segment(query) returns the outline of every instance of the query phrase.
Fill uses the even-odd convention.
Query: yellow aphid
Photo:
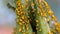
[[[27,25],[29,22],[29,20],[26,20]]]
[[[26,22],[22,21],[23,24]]]
[[[60,28],[56,27],[56,30],[59,31],[60,31]]]
[[[22,16],[21,18],[24,19],[26,17]]]
[[[29,23],[29,20],[27,20],[27,23]]]
[[[20,11],[17,11],[18,14]]]
[[[23,8],[25,6],[22,5],[21,7]]]
[[[27,30],[30,28],[26,27]]]
[[[18,11],[18,8],[14,9],[17,11]]]
[[[43,13],[41,13],[41,16],[43,16]]]
[[[21,30],[23,29],[19,28],[19,32],[21,32]]]
[[[22,9],[25,9],[25,7],[26,6],[22,5]]]
[[[52,19],[55,20],[56,20],[56,18],[53,14],[52,16]]]
[[[53,30],[54,33],[56,33],[56,30]]]
[[[20,14],[23,14],[25,12],[20,12]]]
[[[20,19],[21,22],[24,20]]]
[[[36,22],[39,22],[37,19]]]
[[[31,6],[34,6],[34,3],[32,1]]]
[[[18,8],[18,9],[22,9],[22,6],[21,6],[19,7]]]
[[[52,34],[54,33],[48,32],[48,34]]]
[[[49,15],[53,15],[53,11],[51,10],[48,11]]]
[[[30,16],[27,17],[30,18]]]
[[[38,4],[39,3],[43,0],[38,0]]]
[[[47,22],[50,20],[48,17]]]
[[[21,15],[18,11],[17,14],[17,15]]]
[[[20,1],[17,1],[16,3],[19,7],[21,3],[20,2]]]
[[[59,24],[56,22],[55,25],[56,26]]]
[[[17,1],[16,4],[19,4],[20,2],[21,1]]]
[[[20,25],[23,25],[21,24],[23,23],[19,22]]]
[[[49,9],[50,8],[47,2],[45,1],[43,1],[43,2],[47,9],[48,8]]]
[[[46,16],[47,16],[45,12],[43,15]]]
[[[28,0],[24,0],[27,2],[28,2]]]

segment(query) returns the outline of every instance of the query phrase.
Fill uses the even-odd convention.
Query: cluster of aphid
[[[57,20],[52,11],[48,4],[45,0],[16,0],[16,11],[17,19],[16,20],[17,26],[15,31],[14,34],[60,34],[60,24]]]

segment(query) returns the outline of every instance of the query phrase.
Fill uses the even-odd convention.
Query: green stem
[[[42,14],[37,12],[40,12],[36,3],[36,0],[33,0],[34,4],[35,4],[34,7],[36,10],[35,9],[36,19],[36,25],[39,25],[35,28],[37,28],[37,34],[48,34],[49,32],[49,28],[48,24],[40,14]],[[37,1],[38,1],[39,0],[37,0]],[[42,9],[43,9],[43,8],[42,7]],[[42,13],[42,10],[41,11]]]
[[[18,9],[19,8],[19,10],[18,11],[16,11],[17,17],[18,19],[17,20],[19,21],[16,23],[17,24],[15,29],[14,34],[33,34],[32,28],[31,27],[29,19],[28,19],[28,11],[27,8],[25,8],[23,7],[24,9],[21,8],[21,9],[19,7],[21,7],[21,5],[25,6],[25,4],[24,3],[26,2],[23,0],[18,1],[21,2],[21,5],[18,6],[16,3],[16,7]],[[16,0],[16,2],[19,0]],[[19,11],[19,14],[18,14],[18,11]],[[24,14],[21,14],[21,12]],[[22,17],[24,18],[22,19]],[[24,2],[24,3],[23,3]],[[27,6],[28,7],[28,6]],[[21,10],[21,11],[20,10]],[[18,17],[19,16],[19,17]],[[24,16],[24,17],[23,16]],[[21,19],[21,20],[20,19]],[[22,21],[21,21],[22,20]]]

